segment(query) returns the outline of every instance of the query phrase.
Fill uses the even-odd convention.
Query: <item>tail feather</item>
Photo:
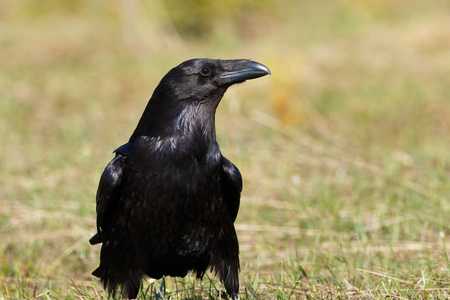
[[[213,249],[213,256],[211,262],[211,266],[214,272],[218,274],[225,287],[226,291],[230,295],[232,299],[237,299],[239,291],[239,275],[238,275],[240,267],[239,260],[239,245],[234,227],[232,224],[228,227],[224,227],[223,235],[221,235],[222,239],[215,245],[215,249]]]
[[[98,277],[103,284],[105,289],[107,290],[109,294],[115,297],[117,291],[120,286],[120,293],[125,297],[129,299],[133,299],[137,298],[138,293],[141,283],[141,281],[144,275],[142,271],[130,270],[128,273],[129,276],[125,277],[121,272],[113,272],[104,268],[103,266],[100,266],[92,272],[92,275]]]
[[[237,299],[239,291],[239,280],[238,276],[239,268],[239,261],[225,262],[222,258],[216,257],[213,263],[213,271],[218,274],[220,279],[224,284],[226,291],[230,295],[232,299]]]
[[[93,275],[99,278],[103,277],[102,276],[103,272],[101,268],[102,267],[99,267],[93,271],[92,274]]]

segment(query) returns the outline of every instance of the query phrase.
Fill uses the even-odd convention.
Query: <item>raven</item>
[[[192,59],[182,63],[168,72],[160,82],[149,101],[137,126],[127,143],[115,150],[115,156],[105,169],[101,176],[96,196],[97,232],[90,240],[91,245],[102,243],[99,266],[92,274],[100,278],[108,292],[114,295],[119,287],[125,297],[136,298],[143,278],[148,277],[158,279],[164,276],[184,277],[192,270],[201,279],[208,267],[218,275],[231,299],[237,299],[239,290],[238,272],[239,268],[239,247],[234,225],[238,211],[242,186],[241,174],[235,165],[222,155],[216,139],[215,126],[215,112],[223,95],[231,85],[270,74],[266,66],[250,60],[230,60]]]

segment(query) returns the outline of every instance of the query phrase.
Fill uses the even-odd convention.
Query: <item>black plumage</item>
[[[229,60],[191,59],[172,69],[161,81],[155,90],[135,130],[127,143],[118,148],[113,159],[106,167],[101,177],[97,193],[97,232],[90,240],[91,244],[102,243],[99,266],[92,274],[100,278],[109,292],[114,294],[120,286],[123,295],[129,298],[136,298],[143,277],[160,278],[164,276],[185,276],[190,270],[195,272],[200,279],[209,267],[218,274],[227,291],[234,300],[238,296],[239,247],[234,225],[240,202],[242,179],[239,170],[221,154],[215,132],[215,111],[227,88],[233,84],[270,74],[269,69],[261,64],[247,60]]]

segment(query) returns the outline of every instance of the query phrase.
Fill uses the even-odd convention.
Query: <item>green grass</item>
[[[447,299],[450,295],[449,224],[450,124],[450,55],[450,7],[448,1],[356,1],[350,0],[334,1],[264,2],[267,7],[256,10],[245,22],[246,29],[238,32],[233,19],[221,14],[220,22],[209,33],[199,37],[179,35],[159,1],[114,3],[79,1],[6,1],[0,14],[0,131],[2,139],[0,169],[0,299],[97,299],[108,297],[97,280],[89,275],[98,265],[99,247],[90,247],[88,240],[95,230],[95,193],[100,175],[115,148],[127,140],[159,80],[170,68],[191,57],[250,58],[268,65],[273,75],[230,88],[217,111],[217,130],[222,152],[239,167],[244,178],[244,190],[236,226],[241,248],[240,299]],[[220,299],[224,288],[214,275],[209,272],[202,281],[189,277],[146,282],[139,297],[149,299]]]

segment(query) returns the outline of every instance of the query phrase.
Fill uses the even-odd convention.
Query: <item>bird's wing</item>
[[[120,189],[123,173],[126,166],[127,159],[131,150],[131,143],[127,143],[119,148],[115,151],[116,155],[106,167],[100,179],[96,197],[97,225],[97,232],[90,240],[91,245],[103,242],[103,231],[108,228],[111,218],[120,196]]]
[[[237,216],[238,211],[240,203],[240,196],[242,189],[242,178],[240,173],[237,167],[227,159],[222,156],[223,163],[222,163],[225,176],[224,177],[224,195],[225,201],[231,217],[234,223]]]

